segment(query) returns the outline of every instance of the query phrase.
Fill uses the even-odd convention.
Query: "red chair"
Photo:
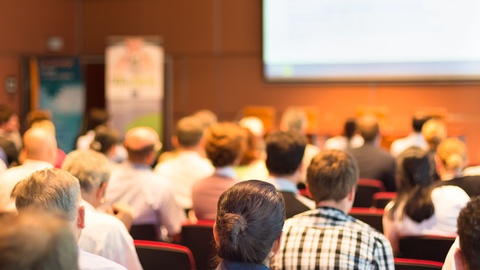
[[[378,192],[374,194],[372,200],[372,206],[376,208],[380,208],[384,209],[389,202],[393,200],[397,197],[397,192]]]
[[[200,220],[195,223],[187,223],[183,224],[181,233],[182,239],[182,244],[189,248],[192,252],[195,259],[195,264],[199,270],[210,269],[215,269],[216,266],[213,260],[215,257],[216,252],[215,248],[215,244],[213,236],[213,230],[214,220]]]
[[[394,258],[395,268],[397,270],[427,270],[438,269],[442,269],[443,263],[439,262],[424,260],[409,259],[401,258]]]
[[[355,207],[350,210],[349,215],[350,215],[366,223],[380,232],[383,233],[383,227],[382,220],[384,212],[384,210],[382,209],[370,208],[361,208]]]
[[[384,192],[385,188],[383,184],[380,180],[370,179],[359,179],[357,186],[357,189],[354,202],[352,207],[370,207],[372,204],[373,195],[378,192]]]
[[[450,248],[455,241],[455,237],[450,237],[435,235],[423,235],[421,236],[403,236],[399,238],[399,253],[397,257],[404,258],[427,260],[440,262],[444,262],[446,256]]]
[[[139,260],[144,270],[155,270],[159,269],[172,270],[187,270],[196,269],[193,256],[190,250],[185,246],[167,243],[141,240],[134,240],[135,247],[138,255]]]

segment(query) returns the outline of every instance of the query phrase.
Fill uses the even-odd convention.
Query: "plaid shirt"
[[[284,227],[280,251],[272,258],[271,269],[381,269],[394,269],[393,252],[390,244],[384,236],[366,224],[348,215],[337,209],[325,207],[320,208],[302,213],[286,221]]]

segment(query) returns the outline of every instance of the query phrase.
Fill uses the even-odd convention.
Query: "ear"
[[[273,254],[277,254],[278,250],[279,251],[281,243],[281,240],[283,236],[283,231],[282,231],[279,236],[275,241],[272,247],[272,250]]]
[[[85,227],[85,209],[83,205],[81,205],[80,207],[79,205],[78,211],[77,224],[77,228],[82,229]]]
[[[96,191],[95,194],[95,198],[99,201],[101,201],[103,198],[105,194],[105,190],[106,190],[108,184],[106,183],[108,182],[103,182],[100,186]]]
[[[457,247],[454,253],[454,261],[455,269],[458,270],[466,270],[468,269],[465,262],[463,252],[458,248]]]

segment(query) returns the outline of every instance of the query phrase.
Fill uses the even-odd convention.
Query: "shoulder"
[[[79,249],[79,269],[84,270],[126,270],[126,268],[114,262],[97,255],[84,251],[81,249]]]

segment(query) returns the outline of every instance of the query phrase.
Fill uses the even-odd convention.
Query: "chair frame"
[[[182,253],[186,254],[188,257],[190,265],[190,269],[196,269],[195,261],[192,253],[188,247],[181,245],[169,243],[152,241],[144,240],[134,240],[135,249],[140,248],[153,249],[165,251],[169,252]]]

